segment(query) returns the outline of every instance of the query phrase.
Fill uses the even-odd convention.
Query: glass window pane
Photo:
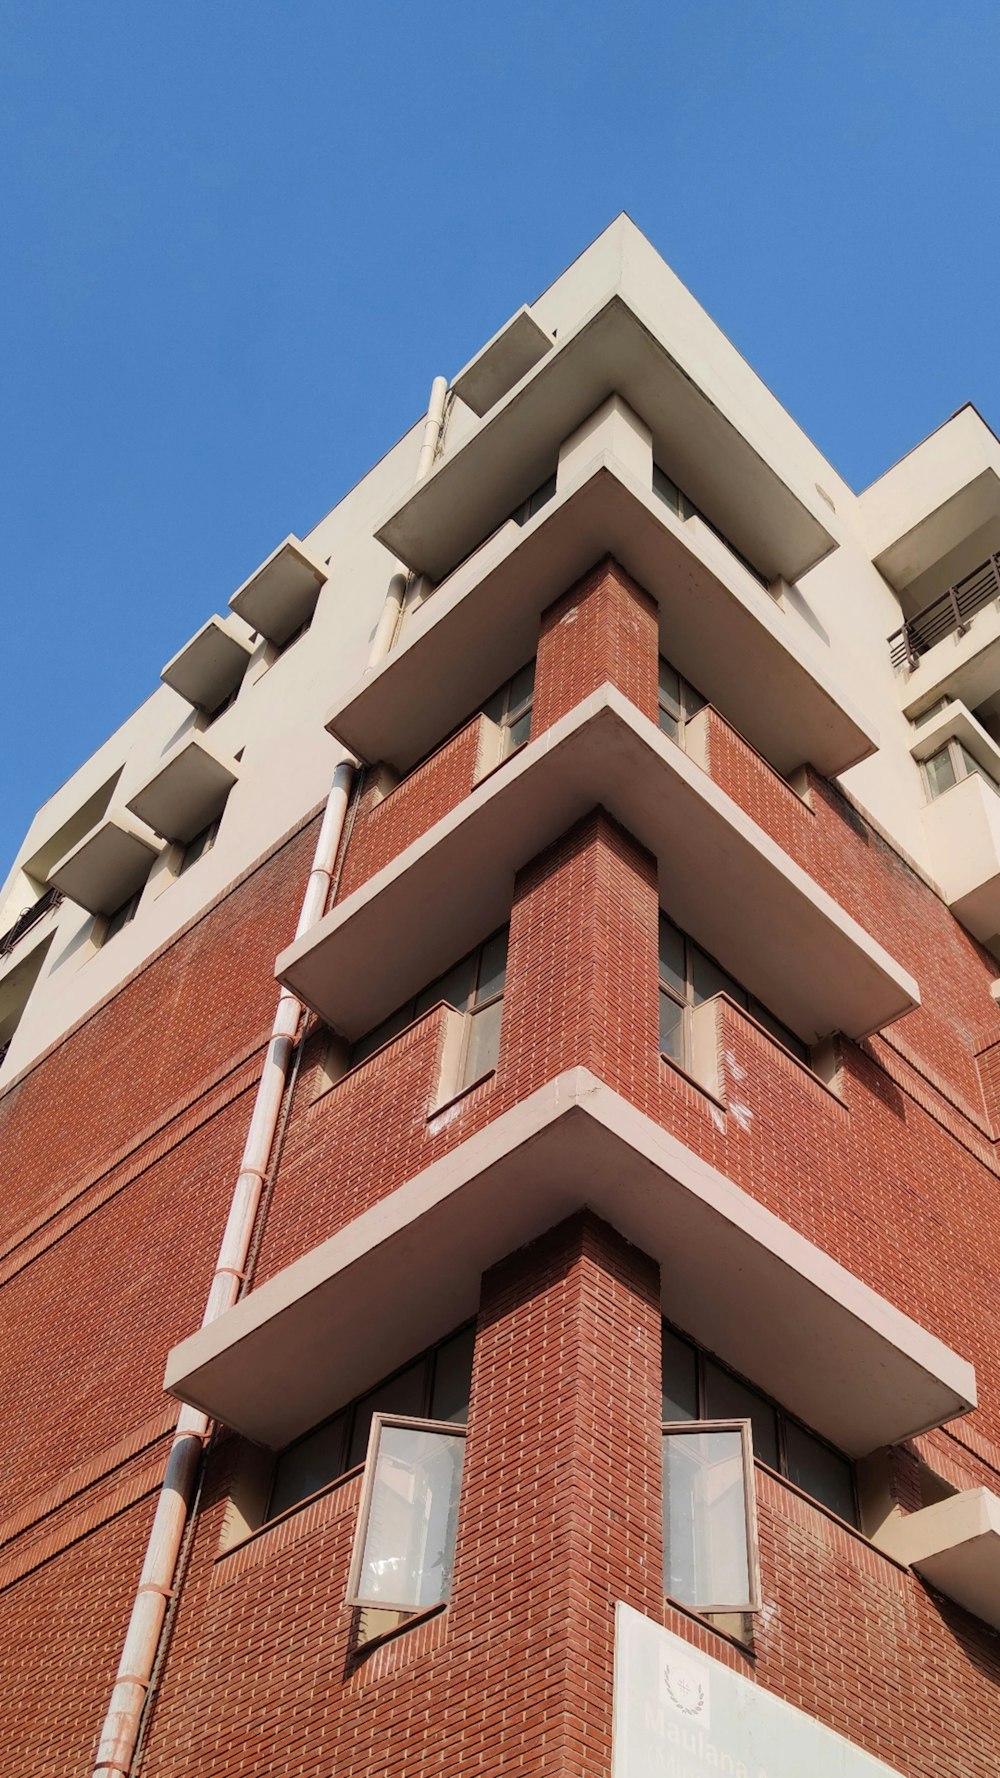
[[[344,1469],[344,1448],[347,1414],[343,1412],[282,1453],[276,1464],[267,1518],[273,1518],[312,1494],[342,1473]]]
[[[531,725],[531,709],[516,719],[508,727],[508,746],[511,750],[524,744],[530,739]]]
[[[935,798],[954,785],[956,781],[955,767],[949,748],[945,748],[924,763],[931,797]]]
[[[471,1014],[463,1085],[470,1085],[497,1067],[500,1043],[503,1007],[503,999],[499,999]]]
[[[694,687],[686,681],[681,681],[681,701],[683,714],[686,719],[692,717],[706,705],[707,699]]]
[[[662,989],[659,996],[659,1048],[661,1053],[682,1066],[684,1062],[684,1008]]]
[[[795,1422],[785,1420],[785,1448],[788,1479],[850,1524],[857,1525],[851,1464]]]
[[[673,481],[664,471],[654,464],[652,480],[653,491],[677,514],[681,513],[682,496],[677,486]]]
[[[659,676],[658,683],[660,701],[674,714],[679,716],[681,712],[681,680],[675,669],[661,656],[658,663]]]
[[[697,1369],[697,1354],[695,1348],[664,1325],[662,1332],[662,1420],[667,1421],[693,1420],[698,1418]]]
[[[475,997],[477,1001],[483,1001],[503,991],[505,983],[509,930],[505,928],[485,942],[481,950],[477,988]]]
[[[474,986],[476,958],[475,954],[462,960],[432,982],[417,996],[415,1003],[415,1016],[419,1016],[440,1001],[445,1001],[462,1012],[470,1003]]]
[[[787,1049],[800,1060],[804,1062],[808,1062],[808,1047],[790,1030],[756,999],[750,998],[750,1010],[753,1016]]]
[[[367,1451],[372,1415],[377,1412],[415,1417],[425,1416],[427,1412],[427,1389],[429,1378],[429,1358],[423,1358],[393,1378],[379,1385],[357,1402],[346,1466],[350,1468],[363,1461]]]
[[[747,1005],[747,994],[732,977],[709,958],[696,945],[691,945],[693,1001],[696,1006],[720,993],[725,993],[744,1009]]]
[[[663,1434],[664,1590],[684,1604],[704,1610],[747,1608],[752,1602],[742,1436],[738,1430],[693,1430]]]
[[[674,989],[681,998],[686,998],[684,946],[683,934],[662,914],[659,920],[659,980]]]
[[[678,719],[661,705],[658,711],[658,724],[661,732],[677,741],[679,735],[680,727]]]
[[[556,478],[554,474],[530,496],[527,505],[527,516],[531,517],[554,497],[556,492]]]
[[[996,779],[973,757],[961,742],[957,743],[966,776],[973,774],[980,776],[994,789],[998,788]]]
[[[465,1437],[386,1424],[381,1430],[357,1587],[357,1598],[373,1605],[415,1611],[447,1599],[450,1593]]]
[[[364,1060],[401,1031],[413,1020],[413,1002],[408,1002],[405,1006],[397,1010],[354,1044],[351,1054],[351,1065],[354,1066]]]
[[[463,1423],[467,1420],[470,1396],[475,1333],[475,1328],[470,1326],[443,1343],[436,1353],[430,1411],[431,1417],[436,1420]]]
[[[706,1394],[705,1417],[711,1419],[749,1419],[752,1424],[754,1454],[773,1469],[778,1467],[777,1427],[775,1409],[755,1391],[706,1357],[705,1364],[705,1380]]]
[[[531,701],[533,694],[536,661],[532,660],[516,673],[510,681],[507,708],[510,713],[518,712],[522,706]]]
[[[505,713],[507,688],[505,684],[483,704],[483,713],[491,720],[497,723],[501,722]]]

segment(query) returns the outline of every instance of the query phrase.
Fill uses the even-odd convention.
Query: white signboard
[[[622,1603],[616,1606],[613,1778],[780,1778],[900,1778],[899,1774],[819,1722],[706,1655]]]

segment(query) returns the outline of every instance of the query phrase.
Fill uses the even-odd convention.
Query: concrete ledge
[[[605,685],[509,760],[440,821],[278,956],[278,978],[344,1036],[354,1040],[509,917],[515,873],[582,816],[602,805],[658,859],[661,902],[673,919],[807,1043],[839,1030],[857,1038],[899,1017],[920,1000],[912,978],[675,744],[613,687]]]
[[[220,617],[212,616],[162,670],[160,678],[194,707],[209,712],[214,711],[240,684],[252,654],[250,644],[232,632]]]
[[[109,817],[62,859],[49,874],[48,882],[70,900],[95,915],[113,913],[143,885],[161,848],[157,841],[116,817]]]
[[[227,1314],[177,1345],[167,1358],[166,1389],[257,1441],[279,1448],[476,1310],[483,1270],[583,1205],[589,1205],[662,1265],[662,1305],[672,1319],[845,1452],[857,1456],[955,1417],[976,1403],[973,1367],[589,1073],[578,1067],[557,1077],[246,1297]]]
[[[251,628],[279,647],[311,616],[321,587],[329,576],[329,567],[314,558],[300,539],[290,534],[230,598],[229,605]]]
[[[913,1567],[941,1592],[990,1625],[1000,1630],[1000,1498],[989,1489],[969,1489],[911,1514],[893,1514],[874,1540],[897,1560]]]
[[[715,490],[713,518],[768,578],[795,581],[835,546],[835,539],[813,506],[782,479],[739,421],[719,408],[660,342],[654,325],[617,291],[569,331],[487,416],[453,456],[446,454],[416,488],[411,485],[376,532],[379,541],[415,571],[439,581],[554,470],[560,445],[609,396],[618,392],[652,430],[655,449],[695,503],[705,505],[705,490]]]
[[[803,633],[718,537],[697,516],[683,521],[613,451],[600,450],[564,478],[556,495],[523,527],[507,522],[406,620],[400,646],[346,693],[328,717],[327,726],[351,750],[369,761],[385,760],[406,771],[536,652],[541,612],[606,554],[612,555],[660,605],[661,649],[779,771],[788,772],[810,760],[825,776],[836,775],[876,750],[879,735],[830,674],[821,645]]]
[[[154,776],[132,796],[126,806],[156,832],[171,842],[187,843],[220,815],[230,791],[239,776],[238,765],[214,752],[199,735],[194,735],[177,748]]]

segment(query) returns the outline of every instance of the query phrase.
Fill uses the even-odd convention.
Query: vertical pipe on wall
[[[155,1512],[113,1690],[98,1742],[93,1778],[128,1778],[155,1662],[203,1448],[209,1433],[208,1416],[185,1405],[180,1412]],[[239,1296],[303,1009],[296,996],[281,988],[244,1149],[201,1325],[205,1326],[226,1312]],[[337,765],[323,815],[296,929],[298,937],[323,917],[353,788],[356,766],[350,759]],[[393,645],[408,576],[393,575],[371,646],[368,667],[375,666]],[[439,441],[446,383],[436,378],[420,459],[423,464],[436,404],[431,462]]]

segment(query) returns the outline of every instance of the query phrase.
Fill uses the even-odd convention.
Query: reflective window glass
[[[344,1466],[344,1447],[348,1416],[346,1410],[283,1452],[276,1465],[268,1513],[268,1518],[273,1518],[312,1494],[342,1473]]]
[[[703,1610],[749,1609],[754,1603],[752,1581],[743,1436],[739,1429],[693,1429],[663,1431],[663,1499],[665,1590],[683,1604]]]
[[[661,990],[659,997],[659,1045],[660,1053],[669,1057],[680,1065],[684,1063],[684,1008],[668,994]]]
[[[684,997],[686,990],[685,945],[683,934],[661,914],[659,922],[659,979],[678,994]]]
[[[470,1326],[444,1342],[437,1350],[434,1361],[433,1384],[430,1405],[430,1417],[435,1420],[462,1423],[467,1419],[471,1389],[475,1328]]]
[[[372,1415],[377,1412],[411,1416],[420,1416],[426,1414],[428,1381],[428,1359],[422,1359],[394,1377],[379,1385],[356,1403],[351,1439],[347,1457],[347,1467],[352,1467],[364,1460],[368,1446]]]
[[[450,1593],[464,1451],[464,1435],[391,1424],[381,1425],[373,1461],[370,1493],[354,1589],[354,1603],[416,1612],[447,1599]]]
[[[473,1012],[470,1016],[464,1079],[464,1085],[471,1085],[496,1068],[499,1054],[503,1008],[502,999],[498,999]]]
[[[662,1420],[668,1421],[695,1420],[698,1416],[697,1350],[664,1325],[662,1332]]]
[[[777,1419],[774,1407],[764,1398],[730,1372],[706,1358],[704,1362],[705,1384],[705,1417],[711,1419],[749,1419],[752,1424],[754,1454],[773,1469],[778,1467]]]
[[[932,798],[937,797],[957,782],[954,762],[949,748],[945,748],[925,762],[925,768]]]
[[[747,994],[734,979],[696,946],[691,945],[691,965],[693,1002],[696,1006],[720,993],[725,993],[739,1005],[747,1007]]]
[[[788,1419],[785,1425],[786,1471],[790,1480],[850,1524],[856,1524],[857,1520],[851,1467],[848,1461],[796,1423]]]
[[[505,984],[509,930],[505,928],[500,932],[493,935],[482,948],[476,995],[477,1002],[482,1002],[503,991]]]

